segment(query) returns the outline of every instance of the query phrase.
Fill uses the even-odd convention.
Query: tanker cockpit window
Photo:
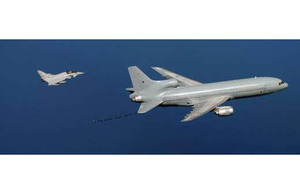
[[[282,81],[278,84],[281,85],[285,83],[286,82]]]

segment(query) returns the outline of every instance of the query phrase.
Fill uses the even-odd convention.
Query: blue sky
[[[162,40],[113,40],[50,40],[46,41],[36,40],[1,40],[0,45],[0,65],[1,69],[0,84],[0,154],[7,154],[300,154],[300,136],[298,115],[300,94],[299,87],[300,41],[269,40],[265,41],[251,40],[247,41],[239,40],[232,41],[216,40]],[[290,84],[288,89],[272,95],[232,101],[223,104],[235,107],[235,116],[222,118],[210,113],[190,123],[180,123],[181,120],[192,108],[157,108],[146,114],[133,116],[128,118],[102,123],[92,123],[94,119],[108,118],[112,116],[135,112],[140,105],[131,102],[125,89],[131,85],[127,67],[132,65],[139,66],[151,79],[163,79],[149,67],[156,65],[205,83],[258,76],[269,76],[281,78]],[[65,85],[50,87],[40,81],[39,75],[35,72],[39,69],[51,73],[58,73],[68,70],[76,70],[85,72],[85,74],[68,81]]]

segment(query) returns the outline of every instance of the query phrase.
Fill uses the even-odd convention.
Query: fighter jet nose
[[[77,72],[78,75],[84,74],[84,72]]]

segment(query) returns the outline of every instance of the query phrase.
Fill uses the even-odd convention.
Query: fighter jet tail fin
[[[41,77],[42,78],[46,77],[47,75],[47,74],[40,70],[37,71],[38,73]]]
[[[139,91],[147,88],[156,82],[152,80],[137,67],[135,66],[133,66],[128,68],[131,79],[133,86],[133,87],[135,91]]]

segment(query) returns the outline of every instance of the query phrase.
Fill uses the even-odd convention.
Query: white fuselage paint
[[[243,98],[255,96],[259,96],[268,94],[276,92],[284,89],[288,87],[288,84],[286,83],[280,85],[281,80],[276,78],[266,77],[258,77],[256,78],[244,79],[213,83],[205,84],[201,84],[193,86],[187,87],[182,87],[171,89],[160,94],[159,98],[163,100],[162,106],[191,106],[192,104],[191,100],[194,99],[200,100],[202,99],[204,100],[210,98],[224,96],[228,96],[232,99]]]

